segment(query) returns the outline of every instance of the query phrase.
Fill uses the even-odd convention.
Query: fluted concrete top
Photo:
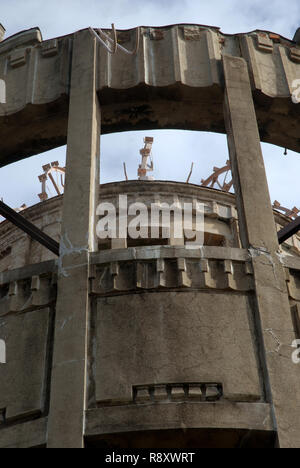
[[[5,30],[6,31],[4,27],[0,22],[0,43],[3,39],[5,34]]]
[[[117,50],[113,55],[99,41],[98,52],[98,91],[102,108],[102,132],[107,133],[125,130],[159,128],[177,128],[208,131],[225,132],[223,113],[223,73],[222,58],[223,54],[241,57],[247,61],[253,89],[253,93],[262,140],[300,152],[300,106],[292,101],[292,95],[300,76],[300,49],[297,32],[293,41],[276,34],[264,31],[254,31],[246,34],[226,35],[215,27],[179,24],[165,27],[142,27],[135,29],[117,31]],[[0,166],[31,155],[54,148],[66,142],[70,72],[74,34],[92,34],[88,29],[62,37],[44,41],[38,27],[17,34],[2,41],[0,45],[0,79],[6,82],[6,103],[0,103]],[[111,30],[94,30],[103,38],[103,33],[111,36]],[[126,51],[137,51],[130,55]]]

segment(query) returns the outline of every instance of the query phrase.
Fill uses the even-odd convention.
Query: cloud
[[[49,2],[42,2],[38,0],[12,0],[1,7],[1,20],[9,35],[30,27],[40,26],[45,38],[53,37],[67,34],[90,25],[100,27],[110,27],[111,23],[115,22],[118,28],[128,28],[140,25],[162,25],[178,23],[196,23],[219,26],[226,33],[245,32],[256,29],[269,29],[291,37],[299,25],[300,9],[300,4],[298,0],[289,0],[288,4],[279,0],[274,0],[270,2],[262,2],[258,0],[245,1],[233,0],[197,0],[91,0],[87,2],[83,0],[53,0]]]

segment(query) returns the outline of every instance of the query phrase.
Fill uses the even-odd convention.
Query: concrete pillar
[[[244,59],[235,57],[223,56],[225,80],[225,119],[228,137],[228,142],[239,216],[240,230],[243,247],[248,249],[252,257],[256,292],[256,319],[258,339],[258,347],[260,349],[266,400],[273,405],[275,423],[278,430],[278,441],[280,448],[300,447],[300,418],[297,410],[300,406],[300,376],[299,369],[292,361],[292,343],[296,335],[293,323],[287,290],[285,273],[278,255],[278,241],[265,171],[258,128],[247,65]]]
[[[89,295],[89,252],[96,250],[97,242],[95,232],[95,216],[98,199],[99,180],[100,122],[100,110],[96,89],[97,57],[97,46],[95,40],[88,31],[80,31],[74,36],[67,146],[67,165],[63,212],[61,248],[59,263],[58,294],[56,314],[54,350],[51,389],[48,440],[48,448],[82,448],[84,444],[83,435],[87,393],[87,356],[90,306]]]

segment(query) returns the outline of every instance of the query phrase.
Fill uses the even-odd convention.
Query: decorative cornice
[[[224,80],[222,62],[222,55],[231,55],[241,57],[247,61],[252,82],[256,108],[263,140],[294,150],[299,151],[299,132],[296,124],[298,109],[292,101],[293,83],[300,75],[298,34],[295,41],[288,40],[279,35],[265,31],[254,31],[249,33],[232,35],[222,33],[218,28],[193,24],[181,24],[161,27],[140,26],[139,31],[143,39],[136,54],[128,55],[121,49],[112,57],[103,45],[98,44],[99,66],[97,73],[97,89],[101,96],[101,103],[103,110],[102,133],[130,130],[138,127],[149,128],[182,128],[194,130],[225,132],[223,113]],[[91,34],[89,29],[65,36],[43,41],[38,27],[21,33],[0,42],[0,69],[5,70],[5,76],[1,76],[7,83],[8,94],[6,103],[0,106],[0,119],[6,119],[0,135],[2,143],[0,165],[8,163],[64,144],[66,140],[72,47],[75,34]],[[136,28],[124,31],[117,31],[121,43],[136,44]],[[14,115],[22,111],[23,133],[13,141],[7,135],[16,134],[18,118]],[[281,100],[280,106],[273,105],[277,99]],[[201,113],[194,110],[201,107]]]
[[[56,297],[56,275],[49,274],[47,275],[37,275],[30,278],[10,282],[10,283],[0,287],[0,317],[15,313],[25,313],[33,310],[47,307],[55,303]]]
[[[123,400],[120,398],[116,400],[106,400],[97,402],[97,407],[116,406],[132,404],[139,405],[144,404],[196,402],[200,403],[209,402],[217,402],[223,398],[223,385],[220,383],[189,383],[178,383],[158,384],[134,386],[132,390],[132,401]]]
[[[122,256],[122,251],[112,252],[111,261],[107,262],[109,255],[106,256],[106,262],[102,256],[102,264],[99,256],[94,255],[91,260],[93,265],[91,294],[110,296],[110,295],[151,290],[176,290],[180,289],[191,290],[214,289],[247,292],[254,289],[252,265],[250,258],[246,252],[238,249],[220,249],[219,256],[217,252],[218,248],[210,255],[220,258],[205,258],[203,250],[195,251],[184,248],[180,249],[164,247],[153,249],[127,249]],[[221,258],[227,250],[227,258]],[[229,258],[230,256],[236,259]]]

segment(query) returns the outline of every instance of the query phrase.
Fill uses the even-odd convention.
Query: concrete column
[[[275,425],[277,425],[279,446],[283,448],[300,446],[300,426],[299,411],[295,409],[300,407],[300,377],[299,366],[292,363],[292,342],[295,338],[295,334],[287,290],[285,274],[278,255],[278,244],[274,218],[267,183],[258,128],[247,65],[244,59],[235,57],[223,56],[225,79],[225,119],[228,137],[228,142],[239,216],[240,230],[243,247],[248,249],[252,257],[256,291],[256,317],[259,351],[260,349],[266,400],[273,405]]]
[[[87,356],[90,306],[89,295],[89,252],[96,250],[97,242],[95,232],[95,216],[98,199],[99,180],[100,122],[100,109],[96,92],[97,54],[97,46],[95,40],[88,31],[82,31],[75,34],[74,38],[67,146],[67,165],[63,212],[61,248],[59,263],[58,294],[56,314],[54,350],[50,402],[48,441],[48,448],[81,448],[85,445],[83,439],[87,393]]]

